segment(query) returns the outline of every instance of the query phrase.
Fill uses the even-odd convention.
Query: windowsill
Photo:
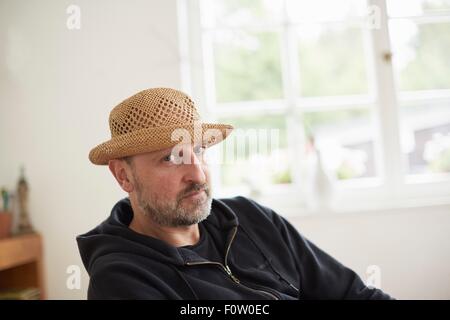
[[[328,208],[310,209],[302,203],[297,206],[287,206],[282,203],[267,203],[266,205],[274,210],[282,216],[291,218],[302,217],[314,217],[318,216],[323,217],[329,217],[344,216],[352,214],[378,214],[398,210],[416,209],[420,208],[427,209],[443,206],[450,205],[450,196],[442,197],[419,199],[409,199],[399,200],[381,201],[370,203],[363,203],[353,202],[351,206],[347,204],[350,202],[342,200]]]
[[[390,189],[383,187],[381,179],[362,179],[355,184],[345,183],[341,184],[339,189],[334,190],[329,201],[330,205],[318,207],[308,203],[308,198],[292,185],[277,185],[258,194],[251,194],[248,188],[236,188],[223,190],[218,197],[230,197],[240,195],[248,197],[274,210],[281,215],[287,217],[326,216],[332,216],[350,214],[367,214],[394,210],[416,208],[430,208],[445,205],[450,205],[450,181],[443,181],[439,183],[435,181],[417,181],[409,185],[405,184],[401,190]],[[317,204],[325,202],[315,198]]]
[[[450,179],[450,173],[439,173],[437,174],[417,175],[410,175],[405,178],[405,183],[409,184],[413,184],[434,183],[449,183]]]

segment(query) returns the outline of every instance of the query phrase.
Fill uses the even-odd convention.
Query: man
[[[115,205],[109,218],[91,231],[77,238],[82,260],[90,276],[88,299],[329,299],[391,299],[380,290],[367,287],[354,272],[342,265],[299,234],[294,227],[272,210],[244,197],[225,199],[213,199],[208,166],[204,158],[207,148],[225,139],[233,129],[230,125],[202,123],[192,100],[182,92],[167,88],[155,88],[142,91],[122,102],[112,110],[109,120],[112,138],[91,150],[89,157],[94,164],[107,165],[121,187],[129,196]]]

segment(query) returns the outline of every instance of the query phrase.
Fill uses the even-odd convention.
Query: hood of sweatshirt
[[[113,208],[109,217],[94,229],[77,237],[77,241],[81,257],[84,265],[89,274],[92,266],[97,259],[105,255],[112,253],[130,253],[138,255],[147,256],[162,262],[180,266],[186,264],[186,256],[180,252],[184,249],[172,246],[158,239],[140,234],[132,230],[128,227],[133,217],[133,213],[129,198],[124,198],[117,203]],[[238,225],[238,220],[235,213],[223,202],[217,199],[213,199],[211,213],[202,223],[209,223],[220,229],[230,238],[231,230]]]

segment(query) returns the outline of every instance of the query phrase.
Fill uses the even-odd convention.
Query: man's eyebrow
[[[164,156],[166,156],[171,153],[172,149],[173,148],[169,148],[167,149],[159,150],[153,153],[155,154],[152,154],[152,158],[154,159]]]
[[[176,147],[171,147],[166,149],[165,149],[152,152],[151,158],[152,156],[153,160],[155,158],[164,157],[172,153],[172,150]],[[199,143],[192,146],[195,148],[196,147],[201,147],[199,146],[207,147],[203,144]],[[182,151],[183,149],[179,150]]]

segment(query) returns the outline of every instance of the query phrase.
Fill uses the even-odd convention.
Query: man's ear
[[[125,192],[129,193],[133,191],[134,189],[133,182],[134,182],[131,177],[132,176],[131,172],[131,168],[127,167],[125,161],[118,159],[113,159],[108,162],[108,165],[111,172],[120,186]]]

